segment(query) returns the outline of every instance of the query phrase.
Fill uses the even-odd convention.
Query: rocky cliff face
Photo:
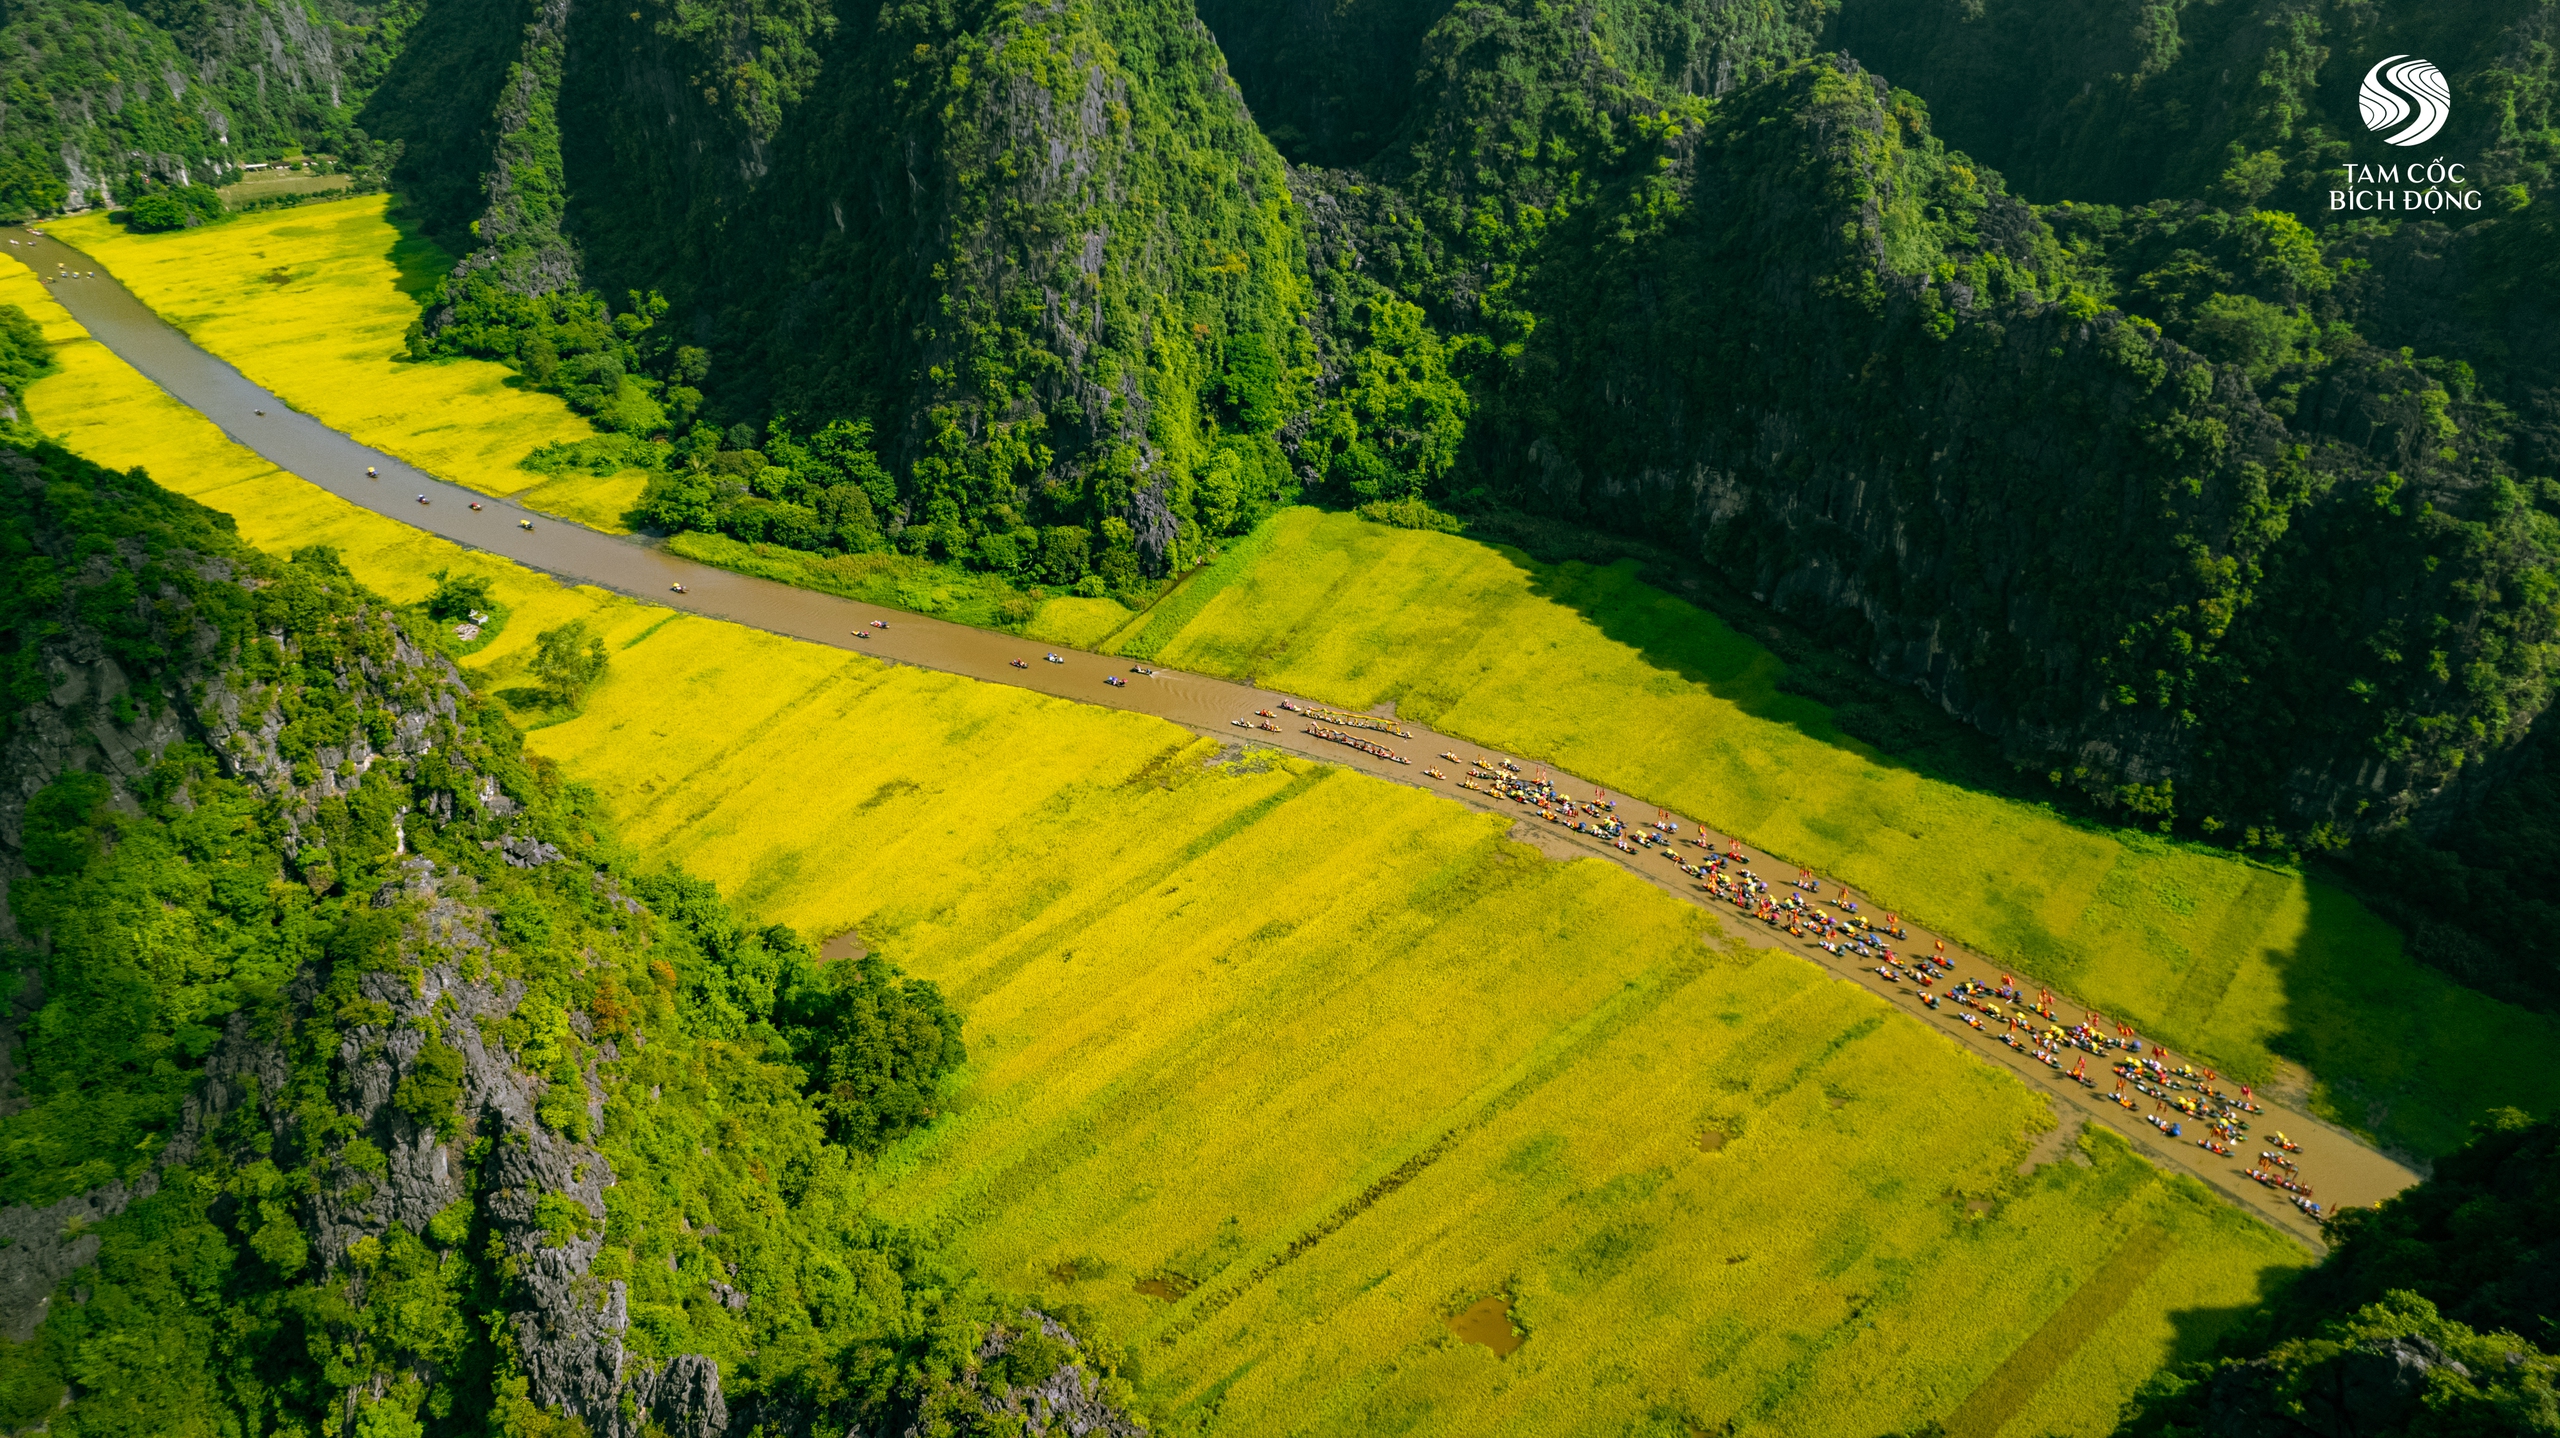
[[[543,1122],[537,1108],[554,1083],[524,1072],[519,1056],[487,1041],[483,1032],[515,1016],[526,995],[522,983],[464,979],[460,970],[495,941],[495,915],[471,901],[475,887],[467,877],[439,876],[433,861],[416,857],[371,902],[407,916],[401,950],[418,963],[413,978],[380,970],[363,976],[358,993],[390,1014],[388,1020],[349,1027],[338,1040],[336,1092],[341,1113],[384,1153],[387,1172],[315,1196],[312,1215],[313,1248],[333,1268],[356,1242],[379,1237],[394,1223],[420,1235],[452,1205],[474,1203],[515,1273],[508,1318],[534,1402],[584,1421],[598,1438],[636,1438],[650,1425],[677,1438],[706,1438],[729,1430],[717,1363],[696,1353],[653,1364],[633,1359],[623,1344],[630,1325],[626,1283],[593,1277],[615,1170],[602,1153]],[[429,1074],[422,1064],[432,1041],[460,1055],[459,1127],[450,1139],[393,1102],[400,1084]],[[603,1093],[590,1065],[571,1096],[594,1130],[603,1127]],[[545,1200],[571,1202],[588,1218],[565,1237],[543,1211]],[[242,1095],[216,1076],[208,1082],[204,1104],[208,1116]],[[250,1048],[234,1061],[275,1063],[273,1050]],[[476,1173],[469,1155],[480,1142],[487,1146]],[[598,1057],[619,1056],[609,1042]]]
[[[472,695],[450,661],[421,649],[379,603],[349,602],[342,570],[332,630],[355,641],[324,657],[290,628],[249,638],[284,663],[308,657],[333,675],[339,699],[371,720],[297,760],[278,671],[243,661],[219,623],[272,578],[140,532],[105,546],[70,546],[58,532],[51,541],[78,559],[71,591],[125,596],[151,613],[147,670],[119,661],[114,609],[78,606],[24,658],[46,680],[43,699],[11,714],[0,764],[0,864],[25,881],[28,802],[68,773],[103,777],[108,805],[130,808],[181,745],[216,758],[222,773],[264,796],[284,831],[283,848],[315,890],[329,887],[356,856],[327,849],[325,807],[367,802],[384,789],[400,797],[389,837],[398,856],[363,904],[385,921],[358,974],[333,961],[306,961],[264,1020],[233,1013],[166,1143],[134,1177],[46,1204],[0,1208],[0,1332],[28,1340],[65,1282],[99,1257],[99,1225],[156,1194],[170,1173],[318,1146],[339,1156],[290,1212],[324,1281],[359,1290],[365,1281],[349,1252],[398,1228],[418,1236],[459,1205],[503,1253],[509,1334],[535,1405],[582,1419],[598,1438],[634,1438],[646,1428],[693,1438],[727,1431],[718,1364],[697,1354],[641,1363],[625,1352],[625,1285],[593,1277],[615,1169],[583,1135],[604,1123],[595,1065],[618,1054],[609,1040],[581,1065],[539,1076],[500,1038],[525,1001],[526,985],[492,968],[501,925],[474,879],[409,850],[412,830],[480,819],[494,831],[478,845],[518,870],[569,862],[558,846],[507,826],[524,808],[473,762]],[[0,481],[41,492],[49,476],[24,454],[0,450]],[[590,876],[600,906],[636,917],[641,908],[601,873]],[[324,1050],[296,1042],[333,1005],[342,1024]],[[401,1102],[404,1083],[436,1091],[450,1118]],[[192,574],[201,590],[138,593],[156,574]],[[278,1100],[315,1089],[326,1097],[324,1133],[310,1108]],[[432,761],[440,783],[422,796],[409,783]],[[41,1005],[41,989],[19,996],[19,1020]],[[359,1141],[379,1164],[345,1161]],[[49,934],[11,934],[42,948]]]
[[[1254,127],[1210,34],[1185,0],[1078,0],[970,14],[897,6],[857,25],[816,6],[788,7],[745,28],[727,14],[662,5],[538,17],[498,99],[486,204],[466,241],[459,205],[430,216],[472,249],[420,338],[525,362],[527,350],[506,332],[537,324],[520,300],[588,286],[621,313],[665,296],[671,337],[647,378],[700,390],[713,431],[757,443],[771,419],[806,433],[831,419],[868,419],[900,481],[879,522],[903,549],[971,557],[985,535],[1011,553],[1040,547],[1042,529],[1071,528],[1096,553],[1117,549],[1147,573],[1163,573],[1181,544],[1234,519],[1236,497],[1204,505],[1194,491],[1218,444],[1277,426],[1239,422],[1239,407],[1269,410],[1307,360],[1305,270],[1283,163]],[[448,194],[423,131],[409,150],[410,180]],[[476,299],[460,293],[484,276],[494,288]]]
[[[387,1160],[379,1175],[340,1170],[341,1182],[310,1197],[306,1223],[323,1273],[344,1272],[350,1248],[399,1227],[423,1236],[441,1213],[475,1204],[515,1272],[507,1321],[536,1405],[583,1421],[597,1438],[634,1438],[653,1430],[681,1438],[707,1438],[730,1431],[717,1363],[694,1353],[651,1364],[627,1353],[627,1284],[592,1276],[615,1173],[597,1148],[565,1138],[537,1116],[547,1081],[524,1072],[514,1055],[485,1041],[482,1025],[515,1015],[524,986],[463,979],[449,957],[406,978],[383,970],[364,975],[358,996],[389,1014],[385,1021],[355,1025],[340,1037],[331,1091],[340,1117]],[[237,1143],[244,1112],[279,1145],[295,1141],[296,1114],[258,1101],[295,1086],[287,1046],[237,1019],[209,1060],[180,1132],[145,1176],[46,1205],[0,1208],[0,1232],[14,1240],[0,1256],[0,1322],[14,1342],[30,1339],[61,1284],[98,1256],[96,1225],[158,1192],[165,1170],[197,1161],[209,1143]],[[374,906],[403,913],[402,957],[485,954],[495,928],[490,911],[469,903],[470,881],[439,880],[431,860],[416,858],[374,897]],[[393,1103],[400,1082],[416,1077],[430,1041],[462,1056],[458,1108],[465,1121],[451,1138]],[[543,1210],[545,1198],[572,1202],[593,1221],[564,1240]],[[292,1005],[307,1012],[322,988],[317,973],[305,972],[294,985]],[[602,1123],[602,1095],[584,1078],[590,1122]]]
[[[0,210],[18,215],[127,205],[149,184],[222,184],[238,176],[240,166],[290,146],[344,154],[352,144],[354,113],[387,58],[381,7],[361,4],[302,2],[263,6],[216,0],[130,7],[46,0],[12,8],[0,20],[0,71],[16,85],[7,126],[0,133]]]

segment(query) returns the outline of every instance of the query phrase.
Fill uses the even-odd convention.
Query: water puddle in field
[[[867,955],[868,949],[858,933],[849,930],[824,940],[819,949],[820,957],[826,961],[857,960]]]
[[[1197,1286],[1189,1280],[1176,1275],[1166,1275],[1139,1280],[1134,1286],[1135,1293],[1168,1302],[1177,1302]]]
[[[1487,1347],[1499,1357],[1508,1355],[1521,1347],[1526,1339],[1513,1328],[1506,1298],[1497,1294],[1479,1300],[1461,1313],[1444,1318],[1444,1322],[1461,1340]]]
[[[1695,1141],[1700,1152],[1713,1153],[1720,1151],[1729,1140],[1729,1136],[1725,1131],[1715,1128],[1708,1128],[1701,1131]]]

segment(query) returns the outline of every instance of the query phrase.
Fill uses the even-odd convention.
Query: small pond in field
[[[1500,1356],[1506,1356],[1520,1348],[1526,1340],[1513,1327],[1506,1297],[1496,1294],[1479,1300],[1460,1313],[1446,1317],[1443,1321],[1461,1340],[1486,1346]]]

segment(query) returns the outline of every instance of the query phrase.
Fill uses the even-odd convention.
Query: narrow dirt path
[[[1721,931],[1755,947],[1783,949],[1903,1006],[1955,1043],[2050,1094],[2059,1125],[2095,1122],[2114,1130],[2157,1165],[2187,1173],[2317,1252],[2320,1229],[2289,1198],[2244,1176],[2268,1136],[2281,1131],[2302,1142],[2300,1177],[2328,1208],[2374,1203],[2416,1182],[2418,1174],[2299,1105],[2262,1092],[2251,1136],[2227,1159],[2164,1134],[2108,1097],[2112,1078],[2092,1089],[1963,1023],[1951,1003],[1933,1014],[1920,1004],[1922,990],[1766,924],[1709,895],[1669,860],[1674,852],[1701,859],[1700,838],[1719,852],[1741,840],[1676,814],[1681,844],[1629,853],[1539,817],[1535,808],[1457,785],[1466,766],[1437,757],[1446,753],[1545,770],[1559,789],[1578,798],[1604,787],[1521,756],[1399,721],[1408,736],[1368,735],[1409,762],[1397,762],[1316,736],[1279,694],[1217,678],[1163,669],[1142,672],[1122,661],[783,585],[684,560],[638,539],[610,536],[447,483],[317,423],[169,327],[84,254],[29,230],[6,230],[7,253],[45,277],[58,301],[104,345],[253,452],[360,507],[557,576],[798,639],[1172,721],[1197,732],[1321,759],[1521,818],[1512,833],[1557,858],[1602,858],[1714,912]],[[1899,952],[1925,955],[1942,938],[1957,966],[1940,985],[2009,974],[2029,993],[2040,987],[2031,976],[1993,964],[1942,935],[1912,927]],[[2088,1009],[2058,996],[2057,1013],[2074,1020]],[[1629,803],[1630,829],[1651,806]],[[1841,886],[1825,877],[1818,889],[1835,900]],[[1761,875],[1782,892],[1783,874]]]

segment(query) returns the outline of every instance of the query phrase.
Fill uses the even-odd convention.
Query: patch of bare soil
[[[2017,1168],[2018,1174],[2028,1174],[2037,1168],[2056,1161],[2068,1155],[2083,1162],[2076,1147],[2076,1141],[2087,1121],[2086,1117],[2074,1115],[2067,1118],[2038,1138]]]

